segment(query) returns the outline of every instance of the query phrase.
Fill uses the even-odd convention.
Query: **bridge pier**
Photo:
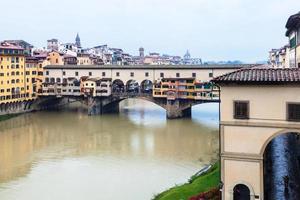
[[[169,119],[186,118],[190,118],[191,116],[191,107],[186,107],[182,105],[181,106],[180,100],[177,100],[173,101],[168,101],[166,106],[166,110],[167,118]]]

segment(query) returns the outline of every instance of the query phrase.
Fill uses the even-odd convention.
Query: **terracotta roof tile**
[[[267,68],[245,68],[247,69],[242,69],[214,78],[212,81],[216,83],[235,83],[233,82],[240,83],[300,83],[300,69],[296,68],[281,69]]]

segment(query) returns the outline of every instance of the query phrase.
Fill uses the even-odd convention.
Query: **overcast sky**
[[[23,39],[39,47],[45,47],[47,39],[56,38],[64,42],[73,42],[78,31],[83,47],[90,47],[102,44],[107,44],[112,47],[119,47],[134,55],[138,55],[138,47],[144,47],[146,53],[157,52],[183,56],[188,48],[193,57],[201,57],[204,61],[211,60],[241,60],[247,62],[266,60],[269,49],[283,46],[287,41],[285,34],[285,24],[289,16],[300,11],[300,0],[165,0],[33,0],[1,0],[0,23],[0,40],[9,39]]]

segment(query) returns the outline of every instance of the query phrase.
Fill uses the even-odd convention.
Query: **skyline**
[[[56,38],[64,42],[74,42],[77,31],[80,35],[82,46],[86,48],[104,44],[120,48],[133,55],[137,55],[139,46],[145,47],[145,53],[156,52],[183,56],[188,49],[193,57],[201,57],[204,61],[239,60],[246,62],[253,62],[267,60],[269,50],[287,44],[288,40],[285,36],[285,24],[289,16],[299,12],[300,2],[295,0],[287,0],[283,6],[280,0],[273,1],[267,0],[258,4],[259,0],[249,1],[233,0],[229,1],[219,0],[212,2],[208,0],[188,0],[184,2],[177,0],[167,0],[163,1],[155,0],[148,1],[124,0],[101,1],[91,0],[83,2],[75,2],[68,0],[62,2],[57,0],[47,1],[42,5],[36,0],[29,0],[25,2],[2,2],[3,7],[12,8],[1,11],[0,18],[1,27],[7,27],[4,32],[0,32],[0,40],[11,39],[23,39],[37,47],[45,47],[47,39]],[[13,9],[13,16],[11,11]]]

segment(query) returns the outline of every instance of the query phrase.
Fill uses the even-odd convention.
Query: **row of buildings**
[[[300,68],[300,12],[296,14],[291,16],[290,16],[286,24],[286,28],[287,30],[285,35],[288,37],[289,43],[286,45],[278,49],[272,49],[269,53],[269,62],[273,67],[278,68]]]
[[[61,78],[54,78],[46,80],[43,84],[43,91],[38,95],[45,96],[54,96],[59,97],[68,96],[103,97],[107,97],[113,94],[122,95],[151,95],[155,98],[163,98],[168,100],[185,99],[195,100],[214,99],[219,99],[219,90],[210,83],[206,83],[198,81],[194,78],[163,78],[152,83],[152,81],[148,80],[143,81],[140,85],[134,80],[128,81],[126,84],[120,83],[120,80],[113,80],[110,78],[93,78],[86,76],[84,76],[79,79],[73,77],[60,79]]]
[[[182,59],[180,56],[173,56],[165,54],[159,55],[161,54],[154,52],[148,54],[150,55],[145,55],[145,51],[143,47],[139,48],[137,57],[129,54],[129,53],[124,52],[124,50],[120,48],[113,48],[106,45],[101,45],[90,48],[82,48],[80,38],[78,34],[77,35],[74,43],[63,43],[56,39],[51,39],[47,41],[47,48],[41,49],[36,49],[35,52],[46,53],[52,52],[56,52],[60,53],[62,57],[61,59],[62,61],[57,63],[50,63],[60,65],[66,64],[89,65],[176,65],[180,64],[193,65],[198,65],[202,64],[202,60],[199,58],[192,58],[188,50]],[[63,56],[72,57],[72,63],[64,62],[63,61],[64,60]]]
[[[97,66],[104,65],[175,65],[179,64],[184,65],[194,65],[203,63],[200,59],[191,58],[190,54],[188,50],[183,59],[179,56],[160,55],[159,53],[150,53],[149,55],[145,55],[143,48],[139,48],[139,56],[132,56],[119,48],[111,48],[106,45],[96,46],[92,48],[82,48],[82,47],[79,35],[77,34],[75,41],[75,43],[62,43],[55,39],[47,40],[47,48],[35,48],[34,46],[23,40],[5,40],[0,43],[0,103],[9,103],[18,101],[31,100],[37,99],[37,94],[42,92],[43,72],[43,68],[48,65],[79,65],[86,66],[93,65]]]

